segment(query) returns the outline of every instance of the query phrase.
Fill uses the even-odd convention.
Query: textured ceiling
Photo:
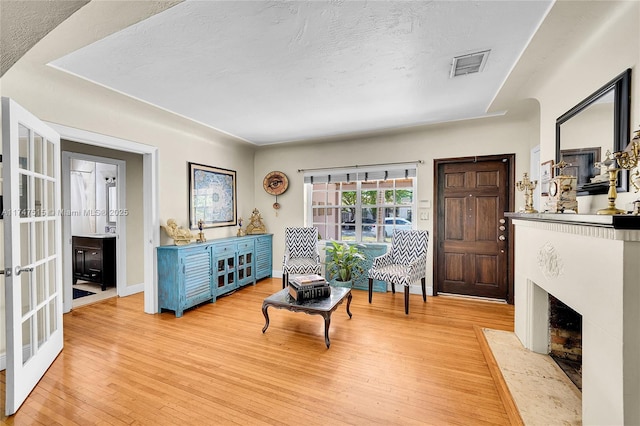
[[[50,65],[258,145],[363,133],[483,116],[491,102],[550,7],[551,1],[530,1],[292,1],[187,1],[54,61]],[[453,57],[491,48],[484,72],[450,79],[449,73]]]
[[[0,77],[34,45],[54,28],[87,3],[89,0],[22,1],[6,0],[0,0]]]

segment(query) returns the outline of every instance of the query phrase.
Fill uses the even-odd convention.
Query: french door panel
[[[59,214],[60,208],[60,164],[59,135],[9,98],[2,98],[2,180],[4,212],[4,244],[5,314],[7,335],[6,356],[5,414],[10,415],[15,413],[62,349],[63,343],[61,268],[61,222]]]

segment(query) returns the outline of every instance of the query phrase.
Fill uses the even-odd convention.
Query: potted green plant
[[[352,245],[331,240],[325,249],[327,255],[326,260],[327,274],[329,278],[333,278],[340,286],[352,286],[353,271],[361,272],[364,270],[362,263],[365,259],[364,254],[360,251],[361,245]]]

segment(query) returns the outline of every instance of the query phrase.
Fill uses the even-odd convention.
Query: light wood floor
[[[474,326],[513,330],[513,306],[444,296],[430,297],[423,303],[420,296],[411,294],[410,315],[404,315],[403,293],[374,293],[372,305],[368,305],[366,292],[355,290],[351,308],[353,318],[349,319],[342,304],[332,316],[330,333],[331,349],[325,348],[322,317],[269,308],[270,328],[263,334],[262,299],[281,288],[280,279],[269,279],[187,312],[181,319],[168,312],[156,315],[143,314],[143,294],[108,300],[75,309],[64,317],[65,348],[15,416],[1,420],[14,425],[90,425],[157,425],[292,424],[319,425],[506,424],[510,423],[474,330]],[[4,391],[4,372],[0,377]]]

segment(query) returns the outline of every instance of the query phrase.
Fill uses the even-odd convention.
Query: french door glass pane
[[[35,261],[42,260],[45,256],[45,233],[44,229],[45,223],[44,221],[38,221],[34,222],[35,234],[35,252],[36,256]]]
[[[47,317],[46,312],[49,304],[45,304],[37,311],[36,318],[36,328],[38,347],[39,349],[47,340],[47,334],[46,319]]]
[[[46,184],[46,193],[44,209],[46,210],[46,215],[51,216],[56,216],[55,207],[54,194],[55,196],[54,187],[54,182],[48,181]]]
[[[47,168],[46,172],[47,176],[52,177],[54,176],[54,149],[55,147],[53,142],[47,141]]]
[[[20,217],[23,218],[28,217],[29,213],[29,210],[34,208],[29,199],[29,195],[31,192],[31,188],[33,184],[32,179],[28,176],[20,173],[18,174],[19,184],[19,199]]]
[[[58,328],[57,317],[57,297],[56,297],[49,302],[49,310],[48,308],[49,316],[49,335],[53,334]]]
[[[29,140],[31,131],[26,127],[19,125],[19,167],[23,169],[29,170],[30,158],[30,145]]]
[[[46,222],[48,248],[47,255],[50,256],[55,254],[55,222],[54,220],[50,220]]]
[[[53,259],[48,262],[47,261],[48,278],[47,283],[48,281],[49,293],[50,295],[55,293],[56,291],[55,284],[56,286],[56,280],[55,282],[56,274],[56,263],[55,259]]]
[[[46,207],[45,200],[45,189],[46,181],[41,178],[34,178],[35,202],[35,217],[42,217],[47,215],[45,211]]]
[[[30,223],[20,223],[20,239],[21,243],[20,247],[21,247],[20,265],[27,265],[31,263],[31,259],[29,247],[29,243],[31,234],[31,228]]]
[[[27,272],[23,274],[31,274],[35,283],[36,293],[36,305],[40,305],[48,297],[48,293],[46,285],[45,265],[43,264],[37,266],[33,272]]]
[[[44,164],[43,151],[45,142],[42,137],[36,133],[34,136],[34,172],[40,174],[44,173]]]
[[[23,316],[32,310],[32,292],[31,281],[29,273],[23,273],[18,277],[13,278],[18,280],[20,284],[21,291],[22,305],[22,310],[21,312]]]
[[[33,317],[29,316],[22,324],[22,342],[23,366],[33,356],[34,350],[34,340],[32,334],[32,323]]]

